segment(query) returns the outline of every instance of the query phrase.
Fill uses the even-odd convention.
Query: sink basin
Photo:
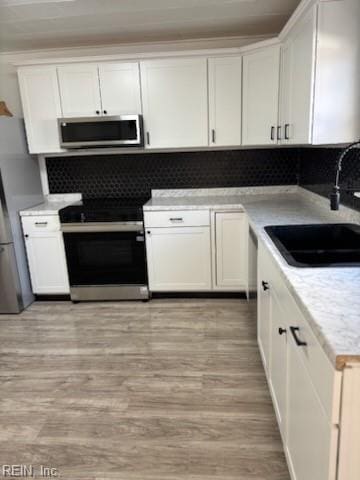
[[[265,230],[273,241],[282,255],[289,265],[300,267],[349,267],[360,266],[360,226],[353,224],[312,224],[308,225],[300,225],[266,226]]]

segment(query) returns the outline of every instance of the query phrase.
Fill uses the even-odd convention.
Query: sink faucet
[[[342,169],[342,164],[344,159],[349,152],[358,147],[360,147],[360,140],[351,144],[346,148],[343,151],[340,155],[337,162],[335,182],[332,192],[330,195],[330,202],[331,210],[339,210],[340,198],[340,187],[339,185],[340,173]]]

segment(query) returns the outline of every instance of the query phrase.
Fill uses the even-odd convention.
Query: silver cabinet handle
[[[48,225],[48,222],[35,222],[35,225],[38,226],[44,226]]]
[[[211,130],[212,138],[212,143],[216,143],[216,133],[215,129],[213,129]]]
[[[282,139],[281,136],[282,127],[280,126],[278,126],[277,129],[277,140],[281,141],[280,140]]]
[[[147,144],[150,145],[150,134],[147,130],[146,134]]]
[[[170,218],[169,220],[173,222],[183,222],[183,218],[179,217],[178,218],[174,217],[176,218]]]

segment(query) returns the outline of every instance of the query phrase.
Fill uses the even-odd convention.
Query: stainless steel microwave
[[[63,118],[58,119],[58,123],[61,147],[66,149],[77,148],[102,147],[118,146],[129,147],[140,147],[144,145],[143,130],[143,121],[141,115],[121,115],[117,116],[91,117]]]

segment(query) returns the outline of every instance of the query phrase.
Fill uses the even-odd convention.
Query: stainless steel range
[[[66,256],[69,275],[71,299],[75,302],[93,300],[147,300],[149,296],[147,281],[146,258],[142,205],[149,199],[145,198],[120,198],[118,199],[91,199],[83,201],[65,208],[60,211],[61,226],[64,238]]]

